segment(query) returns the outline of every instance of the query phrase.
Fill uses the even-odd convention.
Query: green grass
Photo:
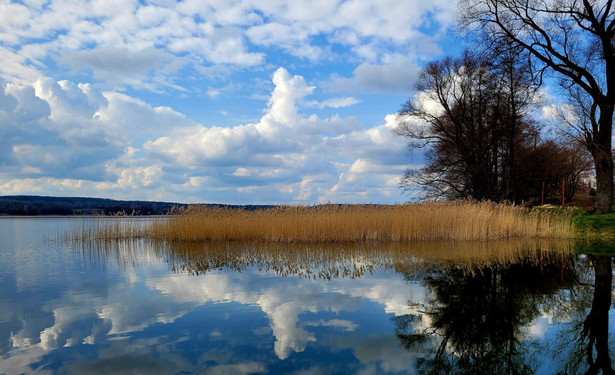
[[[611,213],[607,214],[596,215],[584,214],[572,218],[572,223],[579,234],[583,237],[615,238],[615,213]]]

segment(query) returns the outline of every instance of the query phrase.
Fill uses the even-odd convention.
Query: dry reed
[[[176,241],[230,241],[302,242],[413,241],[494,240],[517,238],[570,238],[574,236],[574,231],[569,217],[564,214],[532,211],[516,206],[486,202],[461,201],[456,202],[386,205],[337,205],[331,204],[315,206],[283,206],[267,209],[250,210],[193,206],[166,220],[154,220],[145,225],[113,224],[90,228],[82,234],[82,238],[106,239],[129,238],[147,238]]]

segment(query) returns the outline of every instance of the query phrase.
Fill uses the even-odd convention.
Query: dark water
[[[326,374],[342,373],[365,374],[390,373],[433,374],[570,374],[613,373],[614,339],[612,256],[603,255],[580,255],[570,251],[579,244],[539,242],[328,245],[200,244],[164,244],[141,241],[78,244],[65,241],[63,235],[95,220],[59,218],[0,218],[0,374],[76,374],[239,374],[262,373]],[[583,245],[583,252],[608,253],[609,245]]]

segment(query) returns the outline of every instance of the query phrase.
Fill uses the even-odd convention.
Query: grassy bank
[[[605,238],[615,238],[615,213],[611,213],[609,214],[593,215],[587,214],[579,215],[572,218],[572,223],[576,230],[579,236],[592,238],[596,237]]]
[[[113,239],[118,238],[149,238],[176,241],[254,241],[277,242],[328,242],[393,241],[476,240],[489,240],[519,238],[567,238],[575,236],[569,215],[563,214],[529,210],[509,205],[460,201],[462,202],[411,204],[386,206],[372,205],[283,206],[260,210],[245,210],[192,206],[167,220],[155,221],[148,225],[114,224],[88,228],[81,234],[83,238]]]

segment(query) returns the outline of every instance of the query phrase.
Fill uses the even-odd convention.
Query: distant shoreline
[[[0,216],[106,216],[122,214],[137,216],[145,216],[166,214],[173,209],[189,206],[186,204],[167,202],[133,201],[126,201],[101,198],[67,197],[36,196],[22,195],[16,195],[14,196],[0,196]]]
[[[24,195],[15,195],[11,196],[0,196],[0,217],[7,216],[15,217],[22,216],[111,216],[125,215],[130,216],[147,216],[166,215],[173,210],[185,208],[191,205],[199,205],[209,207],[239,208],[250,210],[270,208],[274,205],[235,205],[211,203],[199,203],[191,204],[171,202],[117,200],[105,198],[77,197],[63,197]]]

